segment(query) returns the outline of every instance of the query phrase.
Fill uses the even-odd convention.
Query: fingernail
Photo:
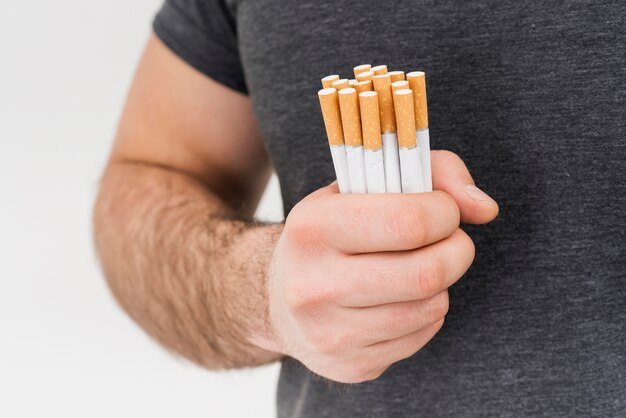
[[[489,196],[477,187],[471,184],[467,184],[466,186],[465,184],[466,191],[469,197],[473,200],[479,202],[490,201],[491,199]]]

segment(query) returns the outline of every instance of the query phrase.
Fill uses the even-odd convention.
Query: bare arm
[[[111,158],[103,177],[95,211],[95,234],[97,250],[108,282],[119,303],[148,333],[168,348],[206,367],[213,368],[253,366],[277,359],[280,355],[255,347],[248,339],[266,339],[267,310],[265,284],[267,264],[283,225],[265,225],[253,222],[251,217],[268,177],[268,164],[250,107],[249,99],[203,76],[174,56],[154,35],[149,42],[136,74],[121,121]]]

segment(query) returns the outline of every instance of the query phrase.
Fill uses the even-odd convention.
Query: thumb
[[[459,207],[461,215],[461,221],[465,223],[476,224],[483,224],[492,221],[497,215],[499,211],[498,205],[494,200],[481,190],[475,186],[474,182],[464,162],[455,154],[449,151],[431,151],[431,158],[433,181],[433,188],[436,190],[441,190],[453,197]]]

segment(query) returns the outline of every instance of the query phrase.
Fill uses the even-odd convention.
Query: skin
[[[499,211],[496,202],[477,188],[461,159],[448,151],[432,151],[434,192],[420,194],[340,195],[335,183],[316,191],[296,205],[283,224],[260,224],[251,219],[271,169],[248,98],[210,79],[188,66],[152,35],[131,87],[109,162],[104,172],[94,214],[95,242],[105,276],[118,302],[143,329],[167,348],[209,369],[257,366],[288,356],[296,358],[319,375],[338,382],[353,383],[376,379],[392,364],[417,352],[441,329],[448,309],[448,288],[467,271],[475,255],[471,239],[459,228],[460,222],[479,224],[493,220]]]

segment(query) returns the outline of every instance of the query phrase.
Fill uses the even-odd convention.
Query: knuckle
[[[432,335],[429,337],[427,342],[431,340],[442,328],[445,321],[445,318],[442,318],[433,325]]]
[[[305,244],[303,245],[315,244],[319,245],[323,241],[328,225],[325,217],[318,215],[333,209],[328,202],[318,201],[307,201],[305,200],[300,202],[291,210],[286,219],[285,224],[285,230],[290,240],[296,244]]]
[[[446,209],[446,216],[442,218],[448,222],[455,227],[458,227],[460,224],[461,216],[460,209],[455,199],[449,194],[443,191],[436,191],[437,195],[440,196],[441,202],[442,207]]]
[[[475,254],[475,245],[473,241],[469,235],[463,231],[459,229],[458,234],[463,243],[463,253],[470,264],[474,260]]]
[[[447,291],[443,291],[438,294],[432,298],[430,306],[431,318],[431,322],[435,322],[443,318],[448,314],[449,310],[449,296]]]
[[[445,286],[445,263],[438,257],[427,257],[420,265],[418,271],[417,290],[420,297],[430,297],[440,292]]]
[[[288,241],[300,249],[304,249],[305,250],[318,247],[321,241],[321,230],[315,221],[315,217],[308,217],[305,215],[300,214],[290,218],[286,223],[283,234],[285,234]]]

